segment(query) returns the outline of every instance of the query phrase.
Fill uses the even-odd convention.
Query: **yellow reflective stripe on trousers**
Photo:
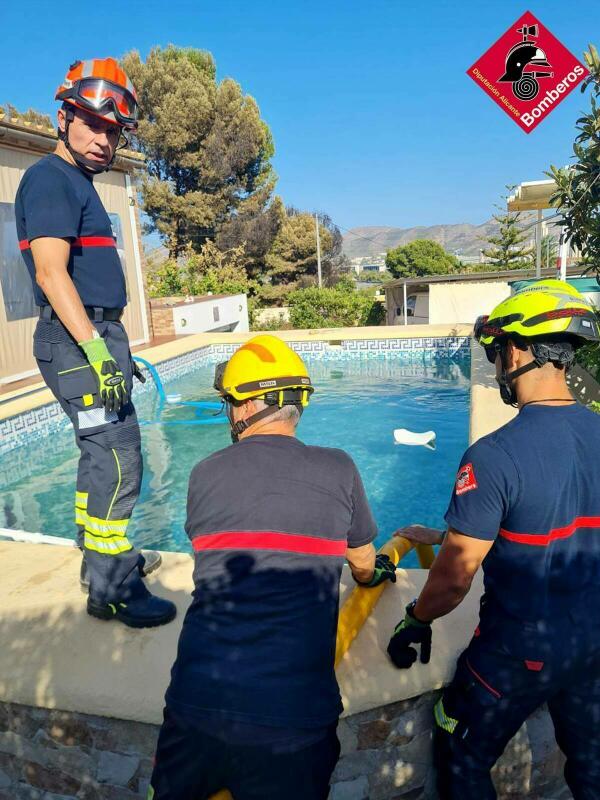
[[[109,538],[98,537],[91,534],[86,530],[84,538],[84,548],[106,555],[118,555],[134,548],[126,537],[116,536]]]
[[[87,518],[88,493],[76,491],[75,504],[75,524],[77,525],[86,526]]]
[[[117,534],[125,534],[129,523],[129,519],[119,520],[109,520],[94,517],[88,514],[86,522],[86,530],[95,535],[100,537],[104,536],[108,537]]]
[[[76,507],[84,510],[87,509],[89,493],[76,491],[76,495],[75,502]]]
[[[444,709],[443,702],[443,698],[441,697],[434,707],[434,714],[437,725],[444,730],[451,734],[453,733],[458,723],[458,720],[448,716]]]

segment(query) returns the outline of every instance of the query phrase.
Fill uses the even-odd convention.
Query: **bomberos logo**
[[[466,73],[524,130],[529,133],[590,73],[561,42],[530,13],[526,11]]]

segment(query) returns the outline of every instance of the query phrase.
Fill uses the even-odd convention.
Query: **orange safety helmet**
[[[55,99],[84,110],[109,122],[115,123],[132,132],[137,129],[138,107],[136,91],[131,81],[114,58],[75,61],[70,67],[64,80],[57,90]]]

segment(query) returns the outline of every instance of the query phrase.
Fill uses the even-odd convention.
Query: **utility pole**
[[[321,259],[320,240],[319,227],[319,223],[318,214],[315,212],[316,237],[317,251],[317,260],[318,280],[318,284],[319,288],[322,288],[322,282]]]

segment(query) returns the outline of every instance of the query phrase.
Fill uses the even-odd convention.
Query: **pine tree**
[[[170,45],[166,48],[154,47],[144,61],[136,50],[124,55],[123,66],[137,89],[140,107],[139,129],[132,142],[146,157],[147,173],[141,181],[142,206],[148,217],[148,229],[159,233],[173,260],[181,257],[189,244],[199,252],[207,241],[215,241],[222,251],[245,245],[249,263],[263,259],[280,227],[283,210],[272,198],[276,177],[271,164],[274,148],[270,130],[261,116],[257,103],[232,79],[217,80],[215,61],[210,53],[192,48],[181,48]]]
[[[491,215],[500,227],[497,235],[490,235],[486,241],[492,246],[483,250],[483,254],[489,261],[489,266],[496,270],[520,270],[530,268],[533,262],[533,249],[524,243],[528,237],[522,230],[522,216],[520,212],[510,212],[505,210],[505,206],[495,205],[499,213]],[[515,187],[507,185],[509,195]]]

